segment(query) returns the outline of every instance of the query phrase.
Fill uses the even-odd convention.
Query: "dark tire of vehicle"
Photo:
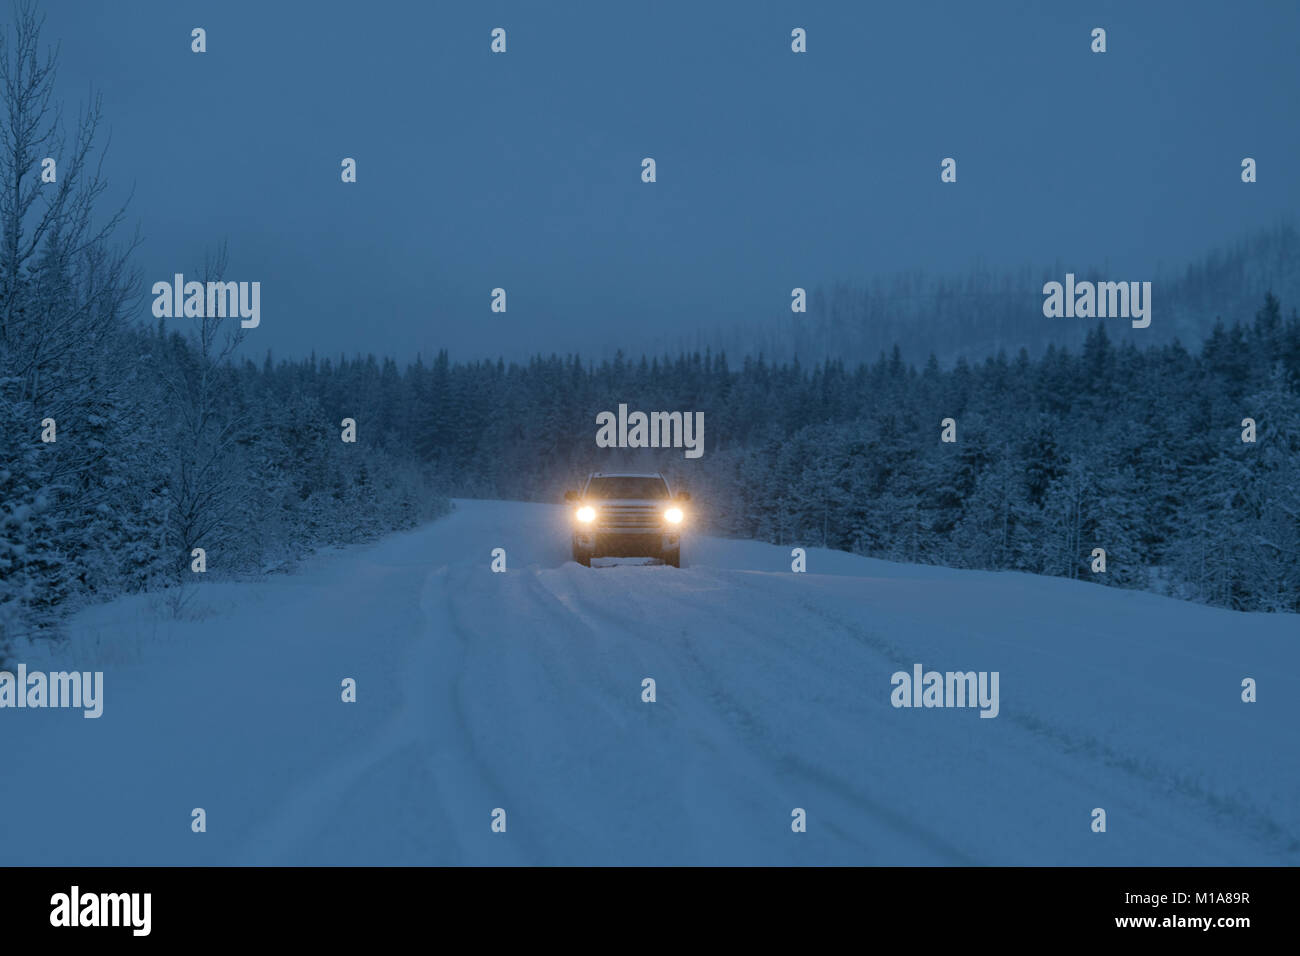
[[[573,553],[573,559],[579,564],[585,567],[591,567],[591,556],[590,552],[575,549]]]
[[[663,561],[667,564],[676,568],[680,568],[680,547],[663,553]]]

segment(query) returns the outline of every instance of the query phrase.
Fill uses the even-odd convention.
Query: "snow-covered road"
[[[80,615],[68,645],[20,658],[31,668],[105,671],[104,716],[86,721],[79,711],[0,710],[0,864],[678,864],[1263,864],[1300,862],[1300,622],[1293,616],[1239,614],[1067,580],[900,565],[812,549],[806,574],[790,573],[790,549],[745,541],[688,538],[681,569],[627,564],[586,570],[568,560],[563,509],[545,505],[461,500],[451,517],[377,543],[312,557],[296,574],[199,587],[191,619],[173,620],[153,597],[137,596]],[[999,716],[981,720],[978,709],[892,707],[891,673],[924,669],[1000,672]],[[1258,680],[1258,703],[1241,702],[1242,678]],[[489,571],[494,547],[507,550],[508,573]],[[342,679],[356,678],[357,703],[340,701]],[[807,833],[791,832],[792,809],[807,810]],[[207,833],[191,832],[191,809],[206,810]],[[1094,807],[1106,809],[1107,833],[1091,832]],[[491,832],[493,808],[506,810],[507,832]],[[657,702],[641,701],[644,677],[657,682]]]

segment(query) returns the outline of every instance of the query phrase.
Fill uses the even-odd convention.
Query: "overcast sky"
[[[98,88],[113,135],[106,169],[118,196],[135,186],[130,216],[146,237],[137,259],[145,285],[194,269],[208,246],[229,240],[232,279],[262,281],[262,320],[249,345],[283,355],[373,352],[407,358],[445,346],[458,358],[579,350],[592,355],[657,334],[788,313],[790,288],[910,269],[960,273],[979,261],[992,266],[1107,263],[1113,279],[1150,279],[1158,263],[1170,267],[1296,211],[1300,162],[1300,3],[1270,2],[925,3],[603,2],[219,2],[46,0],[46,40],[62,42],[61,90],[72,108]],[[1240,183],[1241,157],[1259,161],[1259,183]],[[940,183],[940,159],[957,159],[958,183]],[[341,158],[356,157],[359,182],[340,182]],[[507,29],[508,53],[490,53],[491,28]],[[1090,53],[1090,30],[1106,28],[1108,53]],[[508,313],[490,312],[490,290],[507,289]],[[192,27],[207,29],[207,53],[190,53]],[[808,53],[790,52],[792,28],[807,29]],[[641,159],[657,160],[658,183],[641,183]]]

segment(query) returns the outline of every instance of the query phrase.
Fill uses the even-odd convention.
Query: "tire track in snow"
[[[1172,793],[1198,805],[1215,819],[1208,832],[1226,821],[1241,828],[1242,834],[1294,858],[1300,851],[1300,839],[1266,812],[1236,798],[1207,792],[1195,780],[1179,770],[1152,761],[1149,755],[1134,756],[1098,740],[1094,735],[1069,729],[1043,715],[1009,705],[1003,707],[1001,716],[1024,731],[1029,738],[1059,755],[1076,760],[1082,756],[1106,767],[1118,770],[1137,783],[1152,788],[1162,797]],[[861,638],[882,650],[888,649],[903,670],[909,666],[908,657],[887,641],[872,637],[859,627],[803,600],[803,608],[845,633]],[[1091,770],[1068,766],[1061,771],[1070,775],[1082,790],[1094,782]],[[1166,825],[1165,814],[1155,812],[1151,818],[1156,826]],[[922,660],[923,654],[911,658]]]
[[[428,699],[417,684],[426,650],[420,629],[412,628],[413,637],[404,655],[401,704],[368,738],[365,746],[353,746],[342,754],[340,761],[328,763],[320,772],[299,781],[272,813],[254,832],[245,856],[252,865],[276,865],[301,856],[294,850],[310,841],[325,821],[332,819],[337,807],[358,784],[367,779],[373,770],[415,742],[413,728],[419,726],[428,709]],[[422,601],[430,586],[447,571],[442,567],[429,573],[422,589]],[[413,623],[419,617],[414,612],[410,617]]]
[[[715,753],[728,755],[729,762],[744,754],[751,795],[763,790],[770,798],[750,797],[751,805],[785,806],[797,784],[786,780],[784,772],[793,771],[799,780],[815,782],[820,803],[815,806],[819,824],[838,835],[842,843],[861,847],[858,862],[869,862],[872,848],[859,833],[852,833],[834,822],[859,816],[864,808],[888,827],[892,836],[903,836],[932,855],[938,863],[970,864],[976,861],[939,835],[864,792],[845,778],[815,764],[799,754],[796,748],[780,745],[769,721],[765,721],[754,707],[726,692],[722,672],[706,663],[689,638],[676,644],[682,673],[695,677],[693,693],[683,680],[682,699],[700,701],[697,733],[713,724],[713,739],[706,742]],[[646,598],[646,591],[629,590],[614,597],[606,591],[575,605],[573,601],[564,601],[588,619],[599,618],[610,622],[614,630],[660,646],[668,627],[649,635],[643,621],[655,619],[644,607],[631,607],[632,602]],[[676,599],[677,606],[695,609],[699,633],[712,634],[731,628],[738,602],[725,600],[729,577],[711,573],[713,588],[666,588],[661,592]],[[728,613],[725,629],[717,625],[718,602],[702,601],[693,595],[705,590],[722,592]],[[747,632],[757,635],[771,629],[771,619],[758,612],[746,612],[758,627]],[[622,605],[628,601],[629,612],[625,617],[606,610],[608,604]],[[719,724],[730,729],[718,735]],[[595,569],[589,583],[596,584]]]

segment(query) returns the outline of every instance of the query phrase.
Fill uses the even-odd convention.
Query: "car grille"
[[[597,524],[600,531],[657,531],[662,529],[662,519],[659,509],[653,506],[637,505],[615,505],[606,504],[599,506]]]

